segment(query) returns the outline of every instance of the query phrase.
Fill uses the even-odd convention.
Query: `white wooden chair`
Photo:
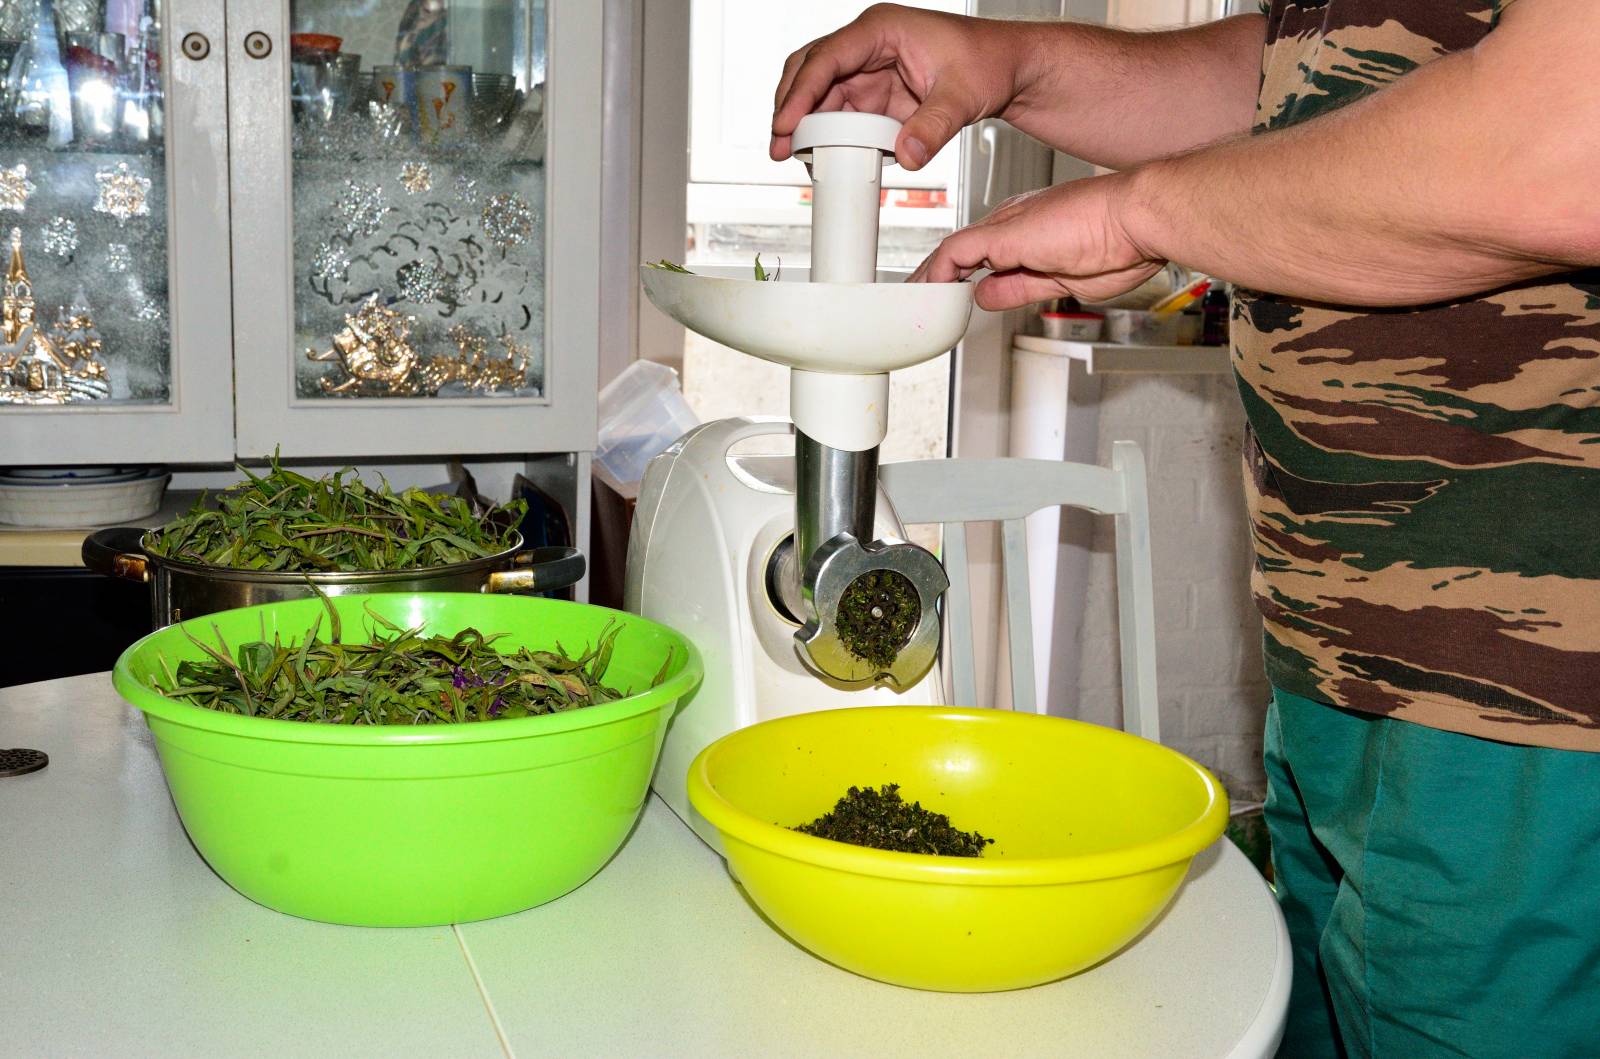
[[[1144,458],[1136,442],[1115,441],[1110,467],[1048,460],[1006,458],[909,461],[881,465],[880,480],[903,524],[942,523],[943,561],[951,584],[945,598],[946,650],[950,652],[954,705],[973,706],[977,704],[965,522],[1001,522],[1009,656],[1014,707],[1046,713],[1047,704],[1036,694],[1025,517],[1052,505],[1076,507],[1115,518],[1115,550],[1124,730],[1159,742],[1151,552]]]

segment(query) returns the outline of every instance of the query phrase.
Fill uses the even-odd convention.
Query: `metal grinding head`
[[[0,749],[0,777],[19,776],[40,770],[48,764],[49,758],[44,752],[25,748],[13,748],[11,749]]]
[[[823,675],[850,683],[882,681],[907,689],[923,677],[936,660],[940,634],[937,600],[949,584],[944,571],[934,555],[915,545],[889,538],[864,545],[850,533],[839,533],[820,548],[806,566],[802,587],[813,616],[796,634],[804,658]]]

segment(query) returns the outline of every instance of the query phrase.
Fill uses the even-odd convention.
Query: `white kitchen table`
[[[1271,1056],[1281,1035],[1290,977],[1287,939],[1276,904],[1250,863],[1226,840],[1205,851],[1163,917],[1128,949],[1094,969],[1058,983],[1008,994],[964,995],[917,992],[868,981],[815,959],[769,927],[742,896],[719,859],[654,798],[626,846],[596,878],[563,899],[514,916],[452,928],[388,929],[337,927],[296,919],[253,904],[215,876],[189,844],[168,795],[151,738],[141,715],[118,699],[106,673],[0,689],[0,746],[43,749],[51,758],[44,771],[0,780],[0,1054],[24,1056],[774,1055],[1163,1057]]]

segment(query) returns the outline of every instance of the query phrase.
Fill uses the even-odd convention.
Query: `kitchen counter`
[[[0,1047],[7,1054],[233,1055],[820,1055],[1169,1057],[1270,1056],[1280,1039],[1290,978],[1287,938],[1271,893],[1243,856],[1225,840],[1201,854],[1183,888],[1157,923],[1124,952],[1090,971],[1051,985],[1007,994],[963,995],[914,992],[862,979],[817,960],[766,925],[728,876],[721,861],[653,797],[627,845],[597,877],[565,898],[515,916],[457,927],[388,930],[322,925],[275,913],[237,894],[209,870],[190,845],[173,809],[144,719],[116,696],[106,673],[0,689],[0,746],[42,749],[52,758],[46,770],[0,781]]]

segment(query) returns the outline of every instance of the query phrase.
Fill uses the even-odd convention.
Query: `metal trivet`
[[[41,751],[23,748],[0,749],[0,777],[19,776],[45,768],[49,761],[48,755]]]

